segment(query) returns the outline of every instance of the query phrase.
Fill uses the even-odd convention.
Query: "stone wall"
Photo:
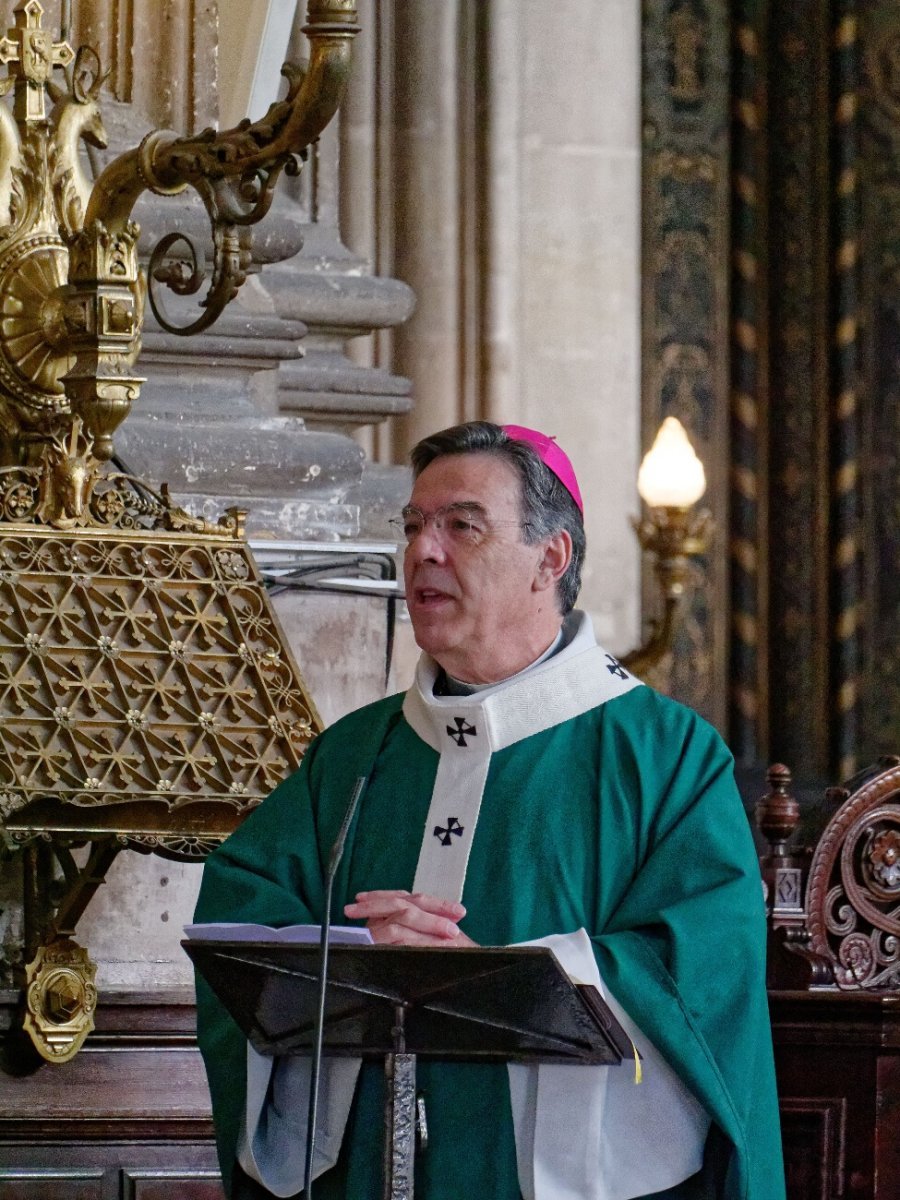
[[[378,460],[400,462],[418,436],[460,420],[483,418],[531,424],[557,435],[574,459],[585,496],[589,552],[582,599],[609,648],[624,652],[639,639],[639,554],[627,517],[637,511],[636,479],[639,443],[640,172],[639,114],[640,6],[627,0],[390,0],[360,0],[360,52],[342,120],[341,197],[344,236],[380,273],[404,279],[416,292],[416,308],[409,322],[358,347],[362,361],[384,365],[413,381],[414,408],[365,445]]]

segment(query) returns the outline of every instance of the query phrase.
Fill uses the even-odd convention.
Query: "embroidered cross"
[[[475,727],[467,724],[464,718],[460,717],[453,718],[456,725],[455,730],[451,725],[446,726],[446,730],[449,736],[456,741],[457,745],[461,747],[467,747],[466,736],[477,737],[477,731]]]
[[[619,661],[607,652],[606,657],[608,661],[607,666],[609,673],[623,679],[627,679],[627,673]]]
[[[443,847],[449,847],[452,843],[452,834],[461,837],[464,832],[464,828],[459,822],[457,817],[448,817],[446,828],[438,825],[433,829],[433,835],[438,838]]]

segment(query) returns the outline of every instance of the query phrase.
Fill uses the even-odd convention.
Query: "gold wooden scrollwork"
[[[0,835],[25,860],[25,1029],[42,1058],[61,1063],[76,1053],[92,1026],[96,969],[73,937],[78,919],[117,855],[125,849],[188,861],[203,857],[298,761],[321,723],[278,625],[244,537],[244,514],[234,508],[212,523],[174,505],[167,491],[112,469],[113,436],[141,391],[137,370],[148,285],[138,259],[139,230],[130,215],[142,192],[170,195],[192,186],[206,207],[212,229],[213,271],[199,317],[177,329],[162,310],[159,287],[192,296],[203,283],[195,252],[171,259],[182,236],[166,235],[150,258],[151,302],[163,327],[188,335],[210,326],[241,285],[249,264],[249,228],[266,216],[280,172],[293,173],[338,107],[348,79],[351,43],[357,31],[355,0],[309,0],[309,64],[284,68],[288,92],[259,121],[185,137],[159,130],[111,162],[92,184],[79,163],[81,141],[102,149],[108,141],[99,104],[103,67],[93,49],[75,50],[43,29],[40,0],[26,0],[15,7],[14,26],[0,42],[0,59],[9,69],[0,96],[13,92],[12,109],[0,98]]]

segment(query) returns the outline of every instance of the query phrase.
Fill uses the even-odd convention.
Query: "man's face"
[[[468,682],[494,682],[522,669],[540,655],[554,637],[560,621],[553,582],[547,582],[541,569],[546,547],[543,542],[528,546],[523,539],[520,480],[513,466],[497,456],[482,452],[436,458],[416,479],[409,503],[429,519],[406,548],[404,573],[407,602],[417,643],[451,675]],[[472,541],[454,535],[448,525],[456,518],[447,514],[440,529],[431,517],[451,505],[460,505],[463,521],[468,512],[481,531]]]

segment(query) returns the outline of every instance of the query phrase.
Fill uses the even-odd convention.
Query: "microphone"
[[[304,1193],[306,1200],[311,1200],[312,1176],[324,1027],[333,885],[344,851],[349,830],[367,782],[367,776],[360,776],[356,780],[338,833],[330,853],[326,879],[324,910],[321,926],[319,953],[319,991],[312,1052],[307,1130]]]

